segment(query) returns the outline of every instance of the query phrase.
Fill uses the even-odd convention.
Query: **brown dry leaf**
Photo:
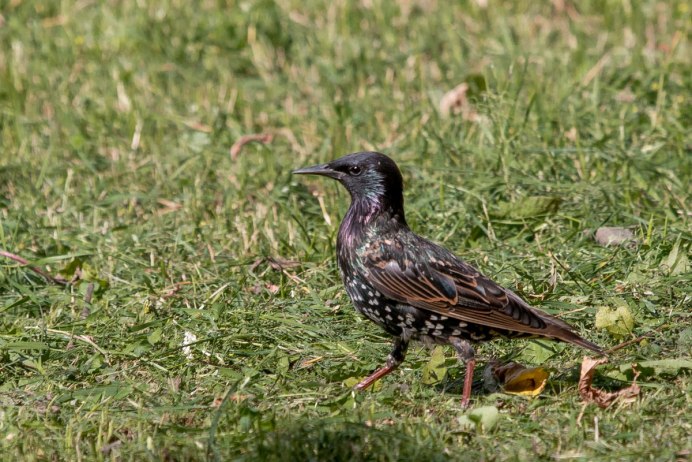
[[[156,212],[160,215],[163,215],[174,212],[181,209],[183,205],[179,203],[165,199],[158,199],[157,202],[163,207]]]
[[[447,117],[451,114],[461,114],[463,119],[466,120],[474,121],[478,120],[478,115],[468,100],[466,94],[469,88],[468,84],[464,82],[458,85],[443,96],[440,102],[440,111],[443,117]]]
[[[540,367],[532,368],[528,368],[515,362],[511,362],[502,366],[497,363],[490,363],[486,368],[484,375],[486,386],[493,383],[501,388],[505,393],[530,397],[538,396],[542,392],[546,385],[549,374],[545,369]]]
[[[231,160],[235,161],[240,153],[243,147],[247,144],[251,142],[259,142],[263,144],[271,143],[273,139],[273,134],[267,133],[261,133],[259,134],[253,134],[241,136],[232,146],[230,149]]]
[[[624,402],[633,402],[640,393],[640,389],[636,382],[639,373],[634,369],[634,365],[632,366],[635,371],[635,376],[632,385],[614,392],[609,392],[592,387],[592,383],[596,367],[607,362],[607,358],[593,359],[585,356],[583,360],[578,387],[581,398],[587,403],[592,402],[602,408],[606,408],[619,399]]]

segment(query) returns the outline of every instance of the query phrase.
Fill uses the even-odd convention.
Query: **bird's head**
[[[386,155],[375,152],[359,152],[361,153],[350,154],[328,163],[298,169],[293,171],[294,174],[310,174],[327,176],[335,179],[345,186],[351,195],[353,202],[365,205],[369,208],[377,208],[381,210],[391,210],[403,217],[403,181],[402,176],[395,162]]]

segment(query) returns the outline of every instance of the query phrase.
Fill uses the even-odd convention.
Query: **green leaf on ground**
[[[447,372],[447,368],[444,366],[445,362],[445,349],[440,346],[436,346],[433,351],[430,359],[423,369],[422,374],[422,382],[425,384],[434,384],[439,382],[443,379]]]
[[[460,426],[463,430],[474,430],[482,432],[486,432],[492,430],[497,424],[500,418],[500,414],[496,406],[483,406],[473,409],[468,413],[459,417],[458,422]]]
[[[662,265],[667,268],[670,275],[679,275],[690,271],[690,263],[689,258],[685,249],[681,249],[681,241],[679,237],[667,257],[663,260]]]
[[[631,333],[634,326],[634,318],[628,305],[623,301],[619,301],[617,307],[613,309],[609,307],[605,306],[600,307],[596,314],[595,327],[599,329],[606,329],[609,333],[615,337],[622,337]]]

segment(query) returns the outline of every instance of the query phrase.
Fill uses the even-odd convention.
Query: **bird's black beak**
[[[325,176],[333,178],[338,179],[342,176],[342,173],[329,167],[329,164],[321,164],[319,165],[311,166],[302,168],[292,171],[293,174],[308,174]]]

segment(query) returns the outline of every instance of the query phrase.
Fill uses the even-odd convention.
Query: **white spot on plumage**
[[[439,320],[438,319],[438,316],[434,315],[431,315],[430,318],[430,320],[435,321]]]

